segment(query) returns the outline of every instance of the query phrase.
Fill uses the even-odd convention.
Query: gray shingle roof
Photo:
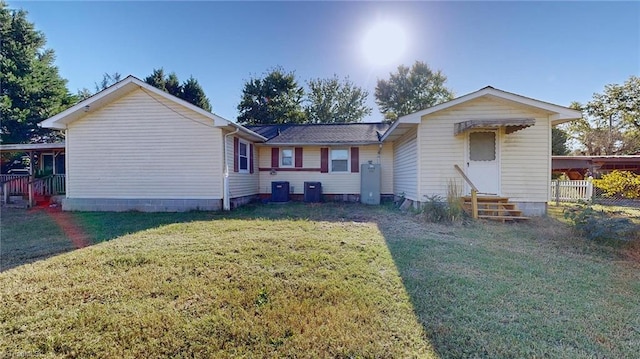
[[[267,144],[335,144],[357,144],[378,143],[380,138],[389,127],[391,125],[384,123],[351,123],[347,124],[288,124],[266,125],[247,125],[246,128],[268,138]]]

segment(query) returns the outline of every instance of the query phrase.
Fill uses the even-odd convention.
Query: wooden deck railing
[[[50,196],[62,194],[66,192],[65,183],[65,174],[57,174],[39,178],[35,178],[33,182],[34,195],[41,195]],[[22,175],[0,174],[0,190],[2,194],[12,195],[16,196],[21,195],[28,195],[29,179],[30,179],[29,175]]]
[[[51,196],[60,194],[65,192],[65,174],[54,174],[56,175],[51,175],[41,178],[36,178],[34,181],[34,194],[39,195]]]
[[[20,175],[4,174],[0,174],[0,184],[2,184],[0,191],[4,194],[5,192],[9,195],[23,195],[28,193],[29,175],[25,175],[21,174]]]

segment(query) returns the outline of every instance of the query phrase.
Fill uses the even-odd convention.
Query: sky
[[[369,92],[368,105],[374,109],[366,121],[384,120],[375,103],[374,94],[377,79],[385,79],[402,64],[409,66],[416,61],[422,61],[447,76],[447,85],[457,97],[489,86],[567,107],[573,101],[586,102],[609,83],[622,83],[632,75],[640,76],[640,2],[265,2],[182,2],[174,1],[112,2],[37,2],[8,0],[9,8],[28,10],[28,18],[47,38],[47,47],[55,50],[57,67],[72,93],[84,88],[93,89],[105,73],[130,74],[142,79],[158,68],[176,73],[182,82],[192,75],[202,86],[212,105],[213,112],[229,120],[236,120],[243,87],[247,80],[262,76],[276,66],[294,72],[301,86],[310,79],[348,76],[351,81]]]

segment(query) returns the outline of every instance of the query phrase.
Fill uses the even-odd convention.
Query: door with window
[[[466,174],[480,192],[496,194],[500,194],[499,155],[499,139],[498,132],[494,130],[484,130],[480,131],[473,131],[468,133],[467,169]],[[467,192],[470,192],[470,188],[467,188]]]

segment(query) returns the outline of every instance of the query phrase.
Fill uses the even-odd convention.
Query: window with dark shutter
[[[359,148],[357,147],[351,147],[351,172],[354,173],[358,173],[359,171]]]
[[[299,147],[296,147],[295,150],[295,167],[298,168],[302,168],[303,166],[303,148]]]
[[[272,148],[271,150],[272,154],[271,161],[271,167],[274,168],[278,168],[279,166],[279,148]]]
[[[329,149],[327,148],[321,148],[321,173],[328,173],[329,171]]]
[[[255,145],[251,144],[249,146],[249,171],[250,173],[254,173],[254,146]]]

